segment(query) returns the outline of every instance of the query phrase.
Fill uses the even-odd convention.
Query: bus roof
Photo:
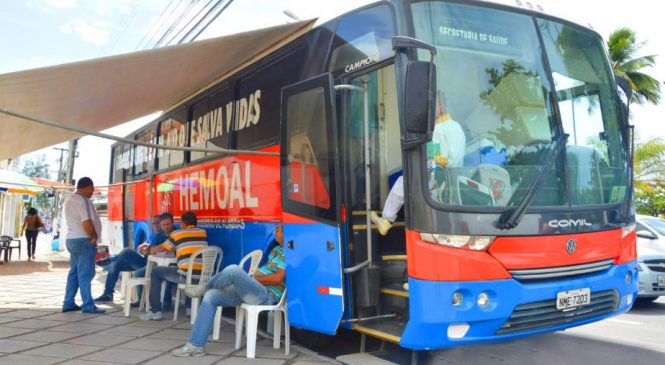
[[[168,110],[229,74],[247,66],[305,33],[312,27],[314,19],[179,45],[5,74],[0,75],[0,160],[10,158],[82,136],[80,133],[41,124],[1,111],[14,112],[87,130],[100,131],[154,112]]]

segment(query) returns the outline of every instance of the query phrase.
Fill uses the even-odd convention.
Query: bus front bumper
[[[634,303],[639,287],[636,261],[627,264],[615,265],[601,273],[569,279],[531,283],[524,283],[513,279],[490,281],[456,282],[440,282],[409,279],[410,317],[399,344],[404,347],[419,350],[455,347],[461,345],[497,342],[543,333],[561,330],[604,319],[628,311]],[[556,305],[557,294],[561,292],[589,288],[592,302],[587,305],[558,311]],[[452,305],[455,292],[461,301],[457,306]],[[479,297],[488,299],[481,309]]]

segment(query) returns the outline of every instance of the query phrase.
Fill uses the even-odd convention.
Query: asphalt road
[[[418,365],[448,364],[463,365],[467,364],[480,365],[498,364],[515,365],[527,364],[544,365],[636,365],[665,364],[665,297],[660,297],[656,302],[643,304],[638,302],[628,313],[599,322],[558,332],[497,344],[462,347],[450,350],[442,350],[423,352],[419,354]],[[410,364],[411,352],[397,347],[389,346],[381,356],[398,364]],[[346,343],[336,343],[332,348],[327,346],[327,351],[319,351],[331,357],[346,353],[357,352],[357,341],[347,337]],[[369,350],[376,350],[379,344],[374,344],[374,348]]]

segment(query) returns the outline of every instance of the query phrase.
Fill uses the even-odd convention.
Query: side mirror
[[[405,126],[408,133],[427,137],[423,143],[431,139],[432,130],[429,126],[434,115],[435,111],[435,104],[430,97],[428,87],[430,80],[430,68],[434,71],[432,75],[432,84],[436,86],[436,74],[434,66],[430,62],[422,61],[412,61],[407,64],[405,83]]]
[[[645,230],[639,230],[641,231],[637,231],[636,233],[638,237],[644,238],[652,240],[657,239],[657,238],[654,234],[649,231]]]

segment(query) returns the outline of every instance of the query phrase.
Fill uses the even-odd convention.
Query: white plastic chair
[[[190,257],[190,262],[184,283],[178,283],[176,294],[173,321],[177,321],[178,311],[180,304],[180,291],[183,290],[186,295],[192,298],[191,305],[191,318],[190,323],[194,324],[198,309],[199,301],[205,294],[205,286],[212,276],[218,271],[221,264],[223,254],[222,249],[216,246],[207,246],[193,253]],[[202,265],[201,273],[197,284],[192,284],[192,273],[195,259],[200,256],[201,257]]]
[[[263,256],[263,251],[257,249],[245,255],[238,265],[240,267],[244,269],[244,266],[248,260],[251,260],[248,270],[248,274],[252,277],[258,267]],[[216,310],[213,327],[213,340],[219,340],[221,323],[222,307],[218,306]],[[241,310],[239,306],[236,309],[236,322],[238,319],[240,309]],[[240,347],[236,343],[236,348]]]
[[[123,271],[123,280],[121,284],[121,295],[124,299],[124,314],[127,318],[130,313],[130,305],[134,287],[139,286],[143,286],[143,291],[139,305],[139,310],[148,307],[148,288],[150,281],[150,277],[152,269],[156,264],[155,262],[148,260],[146,265],[145,276],[143,277],[133,277],[124,275]],[[129,271],[126,273],[132,275]]]
[[[242,304],[236,321],[236,349],[240,348],[240,344],[242,335],[244,321],[246,316],[247,347],[246,358],[255,358],[258,321],[259,313],[265,311],[274,311],[273,330],[273,348],[280,349],[281,325],[282,321],[280,316],[284,315],[285,335],[285,354],[288,355],[290,350],[290,330],[286,305],[286,288],[278,304],[272,305],[256,305]]]

